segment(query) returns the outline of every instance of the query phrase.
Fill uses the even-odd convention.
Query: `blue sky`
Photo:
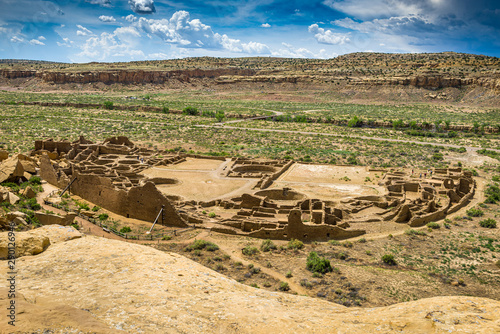
[[[65,62],[120,61],[164,59],[198,56],[235,57],[260,56],[316,58],[331,58],[341,54],[364,51],[383,52],[434,52],[451,51],[500,56],[500,0],[359,0],[281,0],[231,1],[215,0],[193,1],[147,0],[80,0],[74,1],[0,0],[0,58],[51,60]]]

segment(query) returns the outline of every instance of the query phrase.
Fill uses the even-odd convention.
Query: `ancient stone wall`
[[[108,210],[125,217],[148,221],[154,221],[163,205],[165,208],[166,225],[173,226],[186,227],[187,225],[181,218],[170,202],[155,186],[152,182],[147,182],[141,186],[136,186],[127,191],[122,189],[118,189],[114,186],[109,178],[87,174],[81,174],[75,172],[76,181],[71,185],[71,192]]]

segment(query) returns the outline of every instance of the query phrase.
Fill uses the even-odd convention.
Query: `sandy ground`
[[[155,167],[145,170],[141,174],[151,177],[155,177],[174,178],[180,181],[177,185],[158,185],[157,188],[164,193],[168,195],[175,195],[180,196],[187,200],[207,201],[220,198],[240,195],[251,190],[258,180],[254,179],[243,179],[229,178],[224,176],[224,168],[228,166],[230,161],[224,161],[204,159],[194,159],[188,158],[186,162],[171,166],[159,167]]]
[[[369,172],[366,167],[348,166],[313,165],[296,163],[273,184],[272,188],[276,188],[289,187],[305,194],[310,198],[316,198],[328,200],[338,200],[342,198],[370,195],[384,195],[385,189],[377,184],[379,179],[375,176],[381,176],[382,172]],[[366,181],[368,177],[372,181]]]

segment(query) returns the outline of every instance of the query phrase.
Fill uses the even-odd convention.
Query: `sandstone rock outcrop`
[[[16,319],[15,328],[6,322],[10,320],[5,314],[0,321],[0,328],[3,328],[2,333],[15,333],[35,333],[41,329],[51,329],[43,331],[46,333],[72,333],[70,332],[103,334],[112,333],[125,333],[122,331],[111,328],[95,318],[88,311],[67,305],[51,301],[50,298],[45,299],[37,298],[36,301],[29,301],[20,293],[16,293],[15,304],[16,309],[20,317]],[[10,307],[12,300],[8,298],[9,292],[8,288],[2,287],[0,290],[0,306],[2,312]],[[16,320],[22,319],[20,322]]]
[[[34,160],[22,154],[15,155],[16,156],[3,160],[0,165],[0,183],[5,182],[15,182],[22,178],[28,180],[36,171],[36,164]]]
[[[76,214],[74,213],[68,213],[64,216],[62,216],[55,214],[50,214],[42,212],[35,212],[35,215],[39,222],[43,225],[56,225],[67,226],[73,223],[74,219],[76,218]]]
[[[27,232],[23,233],[16,233],[15,241],[10,241],[8,236],[9,232],[2,232],[0,235],[0,260],[4,260],[8,258],[9,254],[9,245],[11,242],[15,242],[15,258],[19,258],[24,256],[35,255],[40,253],[44,251],[50,244],[49,237],[38,234],[35,234]]]
[[[46,250],[49,246],[49,245],[78,238],[82,236],[78,231],[71,227],[66,227],[58,225],[53,225],[49,226],[45,226],[41,228],[24,232],[15,232],[15,257],[18,258],[31,255],[36,255]],[[9,232],[0,232],[0,260],[6,259],[8,254],[9,242],[13,242],[9,238]],[[14,219],[20,219],[18,217]]]
[[[19,292],[25,295],[29,300],[50,299],[54,303],[87,310],[96,318],[110,328],[130,332],[157,333],[161,332],[282,333],[312,332],[317,333],[399,333],[403,331],[410,333],[496,333],[500,327],[499,301],[473,297],[438,297],[420,300],[379,308],[349,308],[325,301],[307,297],[259,290],[239,283],[177,254],[166,253],[141,245],[88,236],[79,239],[52,245],[42,254],[19,261],[18,270],[23,273],[18,279]],[[34,324],[31,328],[29,314],[18,314],[19,325],[31,330],[37,329]],[[1,267],[0,274],[4,274],[5,268]]]

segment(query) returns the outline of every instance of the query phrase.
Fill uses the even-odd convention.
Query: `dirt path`
[[[475,147],[441,143],[417,141],[398,139],[387,138],[377,137],[361,136],[345,135],[334,133],[308,132],[310,131],[283,130],[277,129],[247,128],[236,127],[230,126],[226,126],[224,124],[220,125],[194,125],[195,127],[208,128],[221,128],[237,130],[257,131],[262,132],[267,132],[286,133],[308,135],[316,135],[338,137],[354,139],[383,141],[392,142],[406,143],[437,146],[459,148],[464,147],[470,152],[475,152],[480,149],[483,149],[480,147]],[[500,152],[500,149],[487,148],[492,151]]]

